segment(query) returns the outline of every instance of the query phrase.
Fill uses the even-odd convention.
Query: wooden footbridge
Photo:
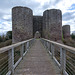
[[[10,74],[15,75],[75,75],[75,48],[61,44],[56,42],[41,38],[39,39],[33,39],[35,38],[31,39],[17,43],[6,47],[0,49],[0,75],[12,75]]]

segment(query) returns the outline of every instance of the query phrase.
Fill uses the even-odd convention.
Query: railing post
[[[46,50],[47,48],[47,40],[46,42]]]
[[[51,43],[48,45],[50,45],[49,48],[50,53],[51,51]]]
[[[45,40],[44,42],[44,48],[45,46]]]
[[[29,42],[28,40],[26,47],[27,51],[29,48]]]
[[[64,73],[66,69],[66,50],[60,47],[60,65],[61,73],[64,75],[66,75]]]
[[[47,51],[48,49],[48,41],[47,43]]]
[[[12,48],[12,49],[8,51],[9,58],[8,61],[9,59],[8,63],[9,71],[11,71],[12,75],[14,75],[14,48]]]
[[[48,52],[50,49],[50,43],[48,41]]]
[[[54,44],[51,43],[51,46],[52,58],[54,57]]]
[[[21,52],[21,56],[23,60],[23,56],[24,48],[24,44],[22,44],[20,52]]]

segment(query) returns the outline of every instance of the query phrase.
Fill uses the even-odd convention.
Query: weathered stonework
[[[33,37],[33,14],[31,9],[30,8],[18,6],[19,7],[16,7],[12,8],[12,42],[14,43],[22,41],[29,39]]]
[[[43,16],[33,16],[33,13],[31,9],[26,7],[17,6],[17,7],[12,8],[12,42],[15,43],[29,39],[33,37],[35,37],[36,30],[37,31],[39,31],[41,37],[55,41],[62,40],[62,15],[61,11],[57,9],[53,9],[47,10],[43,12]],[[64,36],[66,36],[70,34],[65,35],[64,33]]]
[[[62,38],[62,14],[60,10],[56,9],[52,9],[50,10],[46,10],[43,14],[43,30],[45,38],[55,41],[63,39]]]
[[[38,38],[37,39],[41,37],[40,33],[38,32],[40,31],[36,31],[34,38]]]
[[[36,31],[40,31],[39,32],[41,35],[42,37],[42,23],[43,17],[41,16],[33,16],[33,35],[35,35]]]
[[[49,22],[50,24],[49,28],[51,29],[49,29],[50,33],[50,39],[54,41],[61,40],[62,40],[62,15],[61,10],[55,9],[51,9],[50,12],[49,16],[50,18]]]
[[[65,39],[70,38],[70,25],[65,25],[62,27],[63,33],[64,40]]]
[[[49,11],[51,10],[47,10],[43,12],[43,32],[44,38],[49,39],[49,34],[50,36],[49,29],[50,23],[48,22],[50,22],[49,18],[50,20],[49,13],[50,15]]]

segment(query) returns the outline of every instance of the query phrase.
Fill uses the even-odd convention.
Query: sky
[[[71,33],[74,31],[75,31],[75,0],[0,0],[0,36],[3,32],[5,35],[6,32],[12,30],[12,8],[16,6],[20,6],[27,7],[31,8],[33,10],[33,14],[36,15],[43,15],[43,12],[48,9],[60,9],[62,12],[62,25],[70,25]]]

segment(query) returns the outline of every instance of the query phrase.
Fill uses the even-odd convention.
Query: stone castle
[[[70,26],[68,25],[66,25],[62,27],[62,14],[61,10],[57,9],[54,9],[46,10],[43,12],[43,16],[37,16],[33,15],[33,12],[30,8],[26,7],[17,6],[17,7],[12,8],[12,42],[14,43],[26,40],[34,37],[36,32],[36,31],[40,31],[39,32],[41,36],[41,37],[55,41],[62,40],[62,34],[63,32],[63,37],[66,38],[70,37]]]

